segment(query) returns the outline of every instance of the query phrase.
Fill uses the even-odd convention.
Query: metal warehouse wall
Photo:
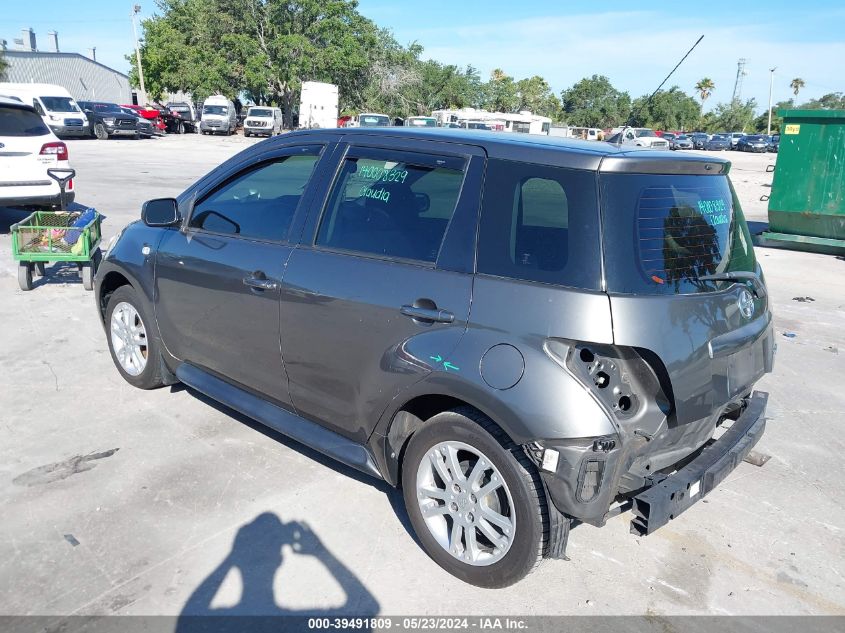
[[[67,89],[76,100],[98,100],[123,104],[132,102],[132,92],[127,76],[77,53],[61,53],[14,51],[7,50],[5,55],[9,65],[5,80],[9,82],[26,83],[46,83],[59,85]]]

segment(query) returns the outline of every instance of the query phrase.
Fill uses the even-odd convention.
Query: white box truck
[[[304,129],[323,128],[337,128],[338,112],[338,88],[335,84],[307,81],[302,83],[299,113],[299,127]]]

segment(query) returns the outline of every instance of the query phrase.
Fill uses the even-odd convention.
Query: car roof
[[[526,162],[536,162],[556,166],[612,172],[684,174],[707,174],[728,173],[731,162],[721,158],[699,155],[679,155],[675,152],[655,150],[624,145],[620,146],[602,141],[588,141],[541,135],[446,128],[416,128],[404,127],[345,128],[314,130],[301,130],[277,137],[274,143],[285,144],[285,139],[331,135],[351,141],[379,137],[468,145],[482,148],[489,157]]]
[[[19,109],[23,110],[27,110],[35,113],[36,112],[35,108],[31,105],[26,104],[19,100],[9,97],[4,96],[0,96],[0,105],[6,107],[10,107]]]

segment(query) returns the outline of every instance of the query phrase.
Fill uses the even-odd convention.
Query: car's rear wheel
[[[184,124],[185,123],[179,122],[176,129],[176,133],[181,135],[185,133],[185,129]]]
[[[131,286],[125,285],[115,290],[109,298],[105,318],[108,334],[108,345],[114,363],[123,378],[132,385],[144,389],[150,389],[162,386],[160,344],[154,330],[154,323],[139,295]]]
[[[94,127],[94,133],[97,139],[101,140],[105,140],[109,138],[108,130],[107,132],[104,124],[100,123],[96,123]]]
[[[547,500],[538,473],[523,451],[516,445],[488,418],[469,407],[437,414],[411,437],[402,464],[402,484],[405,504],[416,533],[428,555],[447,571],[470,584],[491,588],[505,587],[518,581],[530,572],[542,558],[548,537]]]

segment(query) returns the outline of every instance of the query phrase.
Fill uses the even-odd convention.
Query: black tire
[[[83,286],[86,291],[92,291],[94,287],[94,277],[102,259],[102,252],[98,247],[92,254],[90,261],[82,263],[80,274],[82,280]]]
[[[125,285],[118,288],[109,298],[105,316],[107,342],[111,356],[115,366],[121,375],[129,384],[142,389],[152,389],[160,387],[164,384],[162,377],[161,345],[155,327],[155,323],[145,303],[131,286]],[[130,304],[138,313],[146,331],[146,364],[144,370],[135,377],[125,371],[118,360],[113,346],[110,326],[112,314],[117,306],[124,302]]]
[[[94,134],[98,140],[105,140],[109,138],[109,135],[103,123],[95,123],[94,128]]]
[[[185,132],[185,127],[183,122],[179,122],[177,126],[176,133],[180,135],[184,134]]]
[[[402,462],[402,487],[406,508],[415,531],[427,554],[449,573],[470,584],[488,588],[502,588],[516,583],[536,568],[543,558],[548,541],[549,526],[547,501],[539,474],[524,452],[490,419],[469,406],[437,414],[426,422],[409,440]],[[432,447],[444,441],[462,442],[481,452],[495,465],[512,495],[515,528],[510,549],[497,562],[484,566],[476,566],[463,562],[448,552],[432,535],[424,520],[417,498],[416,480],[419,464],[427,458]]]
[[[18,283],[22,291],[28,291],[32,289],[33,285],[32,264],[25,262],[19,262],[18,271]]]
[[[41,261],[42,262],[33,262],[33,271],[36,276],[40,277],[44,277],[46,273],[46,269],[45,262]]]

